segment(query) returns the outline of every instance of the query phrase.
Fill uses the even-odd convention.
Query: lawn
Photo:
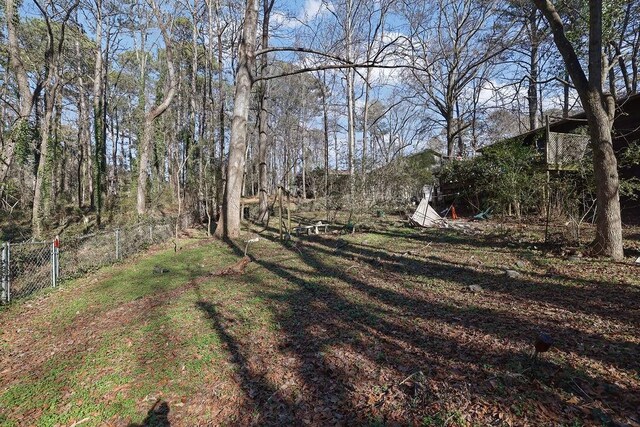
[[[424,426],[509,425],[640,425],[640,268],[629,258],[621,264],[550,251],[540,245],[540,233],[532,226],[487,227],[473,235],[454,230],[416,230],[391,220],[370,229],[347,235],[330,234],[307,236],[282,244],[271,229],[248,248],[251,261],[240,274],[221,274],[243,257],[244,243],[191,237],[180,241],[176,252],[172,246],[153,248],[147,253],[0,310],[0,425],[74,426],[111,425],[137,426],[144,425],[420,425]],[[534,341],[541,330],[551,335],[555,345],[534,363],[531,358]],[[629,233],[629,246],[638,248],[638,234]]]

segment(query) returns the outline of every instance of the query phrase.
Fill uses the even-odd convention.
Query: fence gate
[[[61,281],[81,276],[102,266],[111,265],[135,253],[142,251],[152,244],[166,241],[173,237],[173,227],[168,223],[163,224],[138,224],[112,231],[102,232],[60,240],[57,236],[53,242],[0,243],[0,303],[8,303],[18,298],[26,296],[46,287],[57,287]]]
[[[46,287],[52,286],[55,278],[53,265],[53,245],[49,242],[26,243],[12,244],[10,247],[10,264],[9,273],[11,300],[26,296]]]

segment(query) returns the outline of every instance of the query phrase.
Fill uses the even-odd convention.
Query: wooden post
[[[550,134],[550,128],[548,114],[545,118],[545,166],[547,174],[547,180],[546,184],[547,190],[546,211],[545,234],[544,242],[548,244],[549,226],[550,221],[551,199],[551,194],[549,163],[549,145],[551,141]]]
[[[279,185],[278,187],[278,191],[279,207],[279,236],[281,241],[283,239],[282,222],[283,221],[282,214],[283,207],[282,202],[282,189]]]

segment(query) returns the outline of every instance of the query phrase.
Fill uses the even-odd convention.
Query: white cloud
[[[284,29],[293,29],[299,27],[300,23],[297,19],[292,17],[286,13],[281,11],[274,11],[271,15],[270,20],[271,26],[275,28]]]
[[[330,11],[332,7],[330,3],[327,3],[322,0],[306,0],[299,11],[296,13],[289,13],[282,11],[276,11],[272,12],[271,21],[275,28],[294,29],[304,25],[308,24],[324,15],[326,13]]]
[[[298,16],[302,22],[308,22],[312,21],[321,15],[329,11],[328,4],[320,0],[306,0],[303,6],[301,11]]]

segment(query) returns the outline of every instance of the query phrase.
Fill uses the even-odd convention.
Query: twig
[[[580,391],[583,395],[584,396],[591,401],[594,401],[594,399],[587,394],[575,381],[573,378],[571,380],[573,384],[577,387],[578,391]]]
[[[429,247],[433,242],[431,240],[430,242],[423,246],[419,249],[421,251]]]
[[[414,375],[418,374],[422,374],[424,377],[424,373],[421,371],[417,371],[411,374],[401,382],[400,381],[399,385],[405,384],[404,383],[413,377]]]
[[[83,419],[76,422],[69,426],[71,427],[75,427],[86,422],[90,420],[90,417],[87,417]]]

